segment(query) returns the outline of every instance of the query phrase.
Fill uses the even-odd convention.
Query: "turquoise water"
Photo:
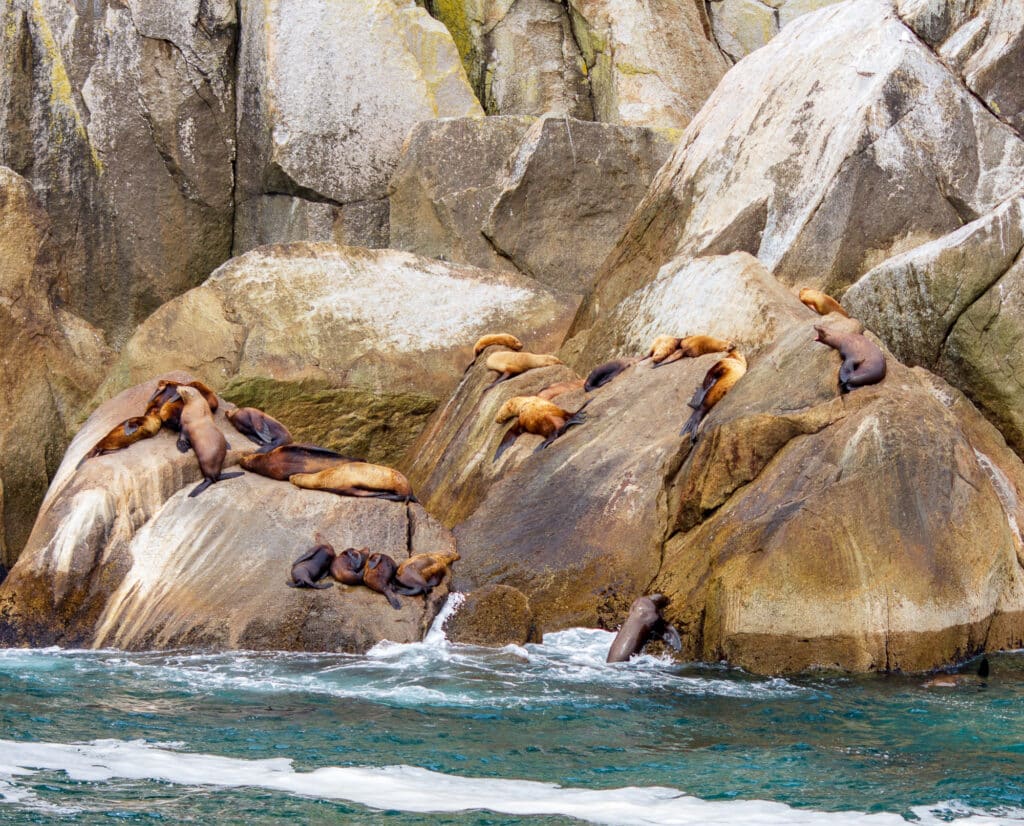
[[[716,666],[681,666],[648,656],[615,667],[603,664],[611,634],[577,629],[547,636],[544,645],[495,651],[450,645],[436,635],[420,645],[380,645],[366,656],[229,653],[0,650],[0,822],[107,823],[118,820],[186,822],[431,823],[474,824],[603,822],[608,823],[901,823],[906,818],[934,823],[966,816],[968,824],[1024,819],[1024,656],[992,657],[993,674],[986,686],[924,690],[920,679],[903,677],[764,679]]]

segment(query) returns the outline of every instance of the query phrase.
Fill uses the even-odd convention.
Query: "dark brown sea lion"
[[[945,674],[937,676],[925,682],[922,687],[931,688],[942,688],[966,686],[982,686],[989,677],[990,673],[990,666],[987,657],[983,657],[975,674],[968,674],[961,673],[955,674]]]
[[[799,294],[799,300],[808,307],[813,310],[818,314],[823,316],[833,312],[837,313],[845,317],[849,317],[848,314],[838,301],[825,293],[811,288],[802,288]]]
[[[242,407],[226,411],[225,415],[236,429],[256,444],[261,445],[259,452],[264,453],[269,451],[276,447],[292,443],[293,439],[289,431],[282,423],[257,408],[249,407]]]
[[[515,417],[516,422],[507,430],[491,462],[496,461],[515,441],[524,432],[545,436],[545,440],[536,448],[534,452],[544,449],[571,427],[583,423],[587,417],[583,411],[589,401],[572,414],[550,401],[534,396],[516,396],[506,401],[495,417],[495,422],[500,424]]]
[[[147,404],[146,413],[157,413],[164,425],[175,431],[180,431],[180,416],[185,403],[178,391],[178,386],[188,386],[199,390],[209,406],[212,413],[216,413],[219,405],[219,400],[215,392],[203,382],[199,381],[184,383],[171,380],[159,380],[156,389]]]
[[[352,462],[360,462],[364,460],[348,457],[329,449],[307,444],[289,444],[274,448],[265,453],[259,452],[245,455],[240,460],[241,466],[247,470],[280,481],[287,481],[290,476],[301,473],[314,473],[335,466]]]
[[[842,361],[839,371],[839,391],[844,394],[854,388],[881,382],[886,374],[886,360],[880,348],[863,335],[858,333],[847,333],[830,330],[820,326],[815,326],[816,335],[815,341],[825,344],[839,351]]]
[[[611,663],[628,661],[633,655],[638,654],[650,638],[660,638],[678,652],[681,648],[681,642],[678,632],[663,619],[661,612],[669,601],[664,595],[656,593],[640,597],[633,602],[628,616],[611,645],[606,662]]]
[[[584,384],[584,391],[590,392],[609,383],[627,369],[637,363],[637,358],[625,358],[610,361],[600,365],[590,372]]]
[[[747,363],[743,354],[732,349],[727,356],[714,364],[706,373],[701,387],[697,389],[689,404],[694,411],[680,432],[680,436],[691,435],[692,441],[696,440],[699,427],[705,416],[728,392],[745,373],[747,368]]]
[[[394,560],[386,554],[380,553],[373,553],[367,558],[363,572],[363,584],[380,593],[386,597],[393,608],[398,609],[402,607],[393,587],[393,579],[398,567]]]
[[[155,435],[160,429],[162,422],[158,414],[148,413],[144,416],[130,418],[122,422],[114,428],[105,436],[84,456],[78,464],[79,469],[86,460],[105,454],[117,451]]]
[[[178,441],[179,450],[184,445],[186,450],[191,447],[196,456],[205,480],[192,490],[188,497],[196,497],[212,484],[219,481],[242,476],[242,472],[222,473],[223,463],[229,446],[224,435],[214,423],[210,408],[202,393],[194,387],[187,385],[180,385],[177,391],[185,401],[180,420],[181,426]]]
[[[426,553],[415,554],[398,566],[395,576],[395,590],[404,595],[415,595],[427,593],[441,582],[453,563],[462,557],[455,551],[450,552]]]
[[[363,583],[363,571],[368,555],[368,548],[358,549],[350,547],[337,554],[331,564],[330,571],[332,577],[339,582],[348,585],[358,585]]]
[[[367,463],[351,462],[327,468],[315,473],[301,473],[290,476],[288,481],[300,488],[324,491],[346,496],[382,498],[398,501],[417,501],[412,493],[408,479],[398,471],[384,466]]]
[[[291,581],[286,583],[289,587],[298,588],[303,587],[308,588],[323,589],[332,588],[332,583],[315,584],[324,578],[330,570],[335,556],[334,550],[330,545],[318,544],[293,562],[291,573]]]
[[[500,351],[489,355],[485,363],[488,369],[500,373],[499,377],[487,387],[485,391],[508,379],[521,374],[528,370],[543,367],[564,364],[561,360],[552,355],[523,352]]]

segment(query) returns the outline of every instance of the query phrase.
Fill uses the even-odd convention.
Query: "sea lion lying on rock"
[[[816,336],[814,340],[827,345],[839,351],[842,361],[839,371],[839,391],[845,394],[854,388],[881,382],[886,374],[886,361],[881,349],[862,334],[842,332],[815,325]]]
[[[216,413],[219,406],[219,400],[215,392],[206,384],[198,380],[186,383],[169,380],[159,380],[155,391],[148,401],[146,410],[147,414],[154,413],[158,414],[163,424],[175,431],[180,431],[180,418],[185,402],[178,390],[181,386],[193,387],[200,392],[207,403],[212,413]]]
[[[688,404],[694,411],[680,432],[681,437],[690,434],[692,441],[696,440],[699,427],[707,413],[719,402],[745,373],[747,369],[747,363],[743,354],[735,350],[730,350],[727,356],[714,364],[707,372],[701,384]]]
[[[363,584],[380,593],[386,597],[393,608],[398,609],[402,607],[393,586],[393,580],[397,570],[397,566],[394,560],[386,554],[380,553],[373,553],[367,558],[363,573]]]
[[[384,466],[358,462],[349,462],[314,473],[301,473],[290,476],[288,481],[300,488],[324,491],[346,496],[384,498],[396,501],[417,501],[411,490],[409,480],[398,471]]]
[[[226,411],[225,415],[234,427],[238,431],[256,444],[261,446],[258,452],[265,453],[276,447],[289,444],[293,441],[291,434],[282,423],[257,408],[249,407],[242,407]]]
[[[653,341],[647,356],[642,361],[650,359],[654,361],[656,367],[664,366],[684,358],[694,358],[714,352],[723,352],[735,349],[734,344],[729,341],[705,335],[693,335],[680,338],[669,336],[659,336]]]
[[[395,576],[396,590],[401,594],[409,596],[428,593],[442,581],[453,563],[461,558],[456,551],[450,552],[426,553],[415,554],[398,566]]]
[[[328,544],[319,544],[294,561],[291,571],[291,580],[286,583],[289,587],[300,588],[326,589],[332,587],[331,583],[316,584],[327,575],[331,569],[335,556],[334,549]]]
[[[543,367],[564,364],[561,360],[552,355],[521,352],[500,351],[489,355],[486,361],[487,368],[500,374],[496,380],[486,387],[485,392],[500,383],[529,370]]]
[[[363,584],[363,573],[366,561],[369,555],[367,548],[357,549],[349,547],[336,555],[330,567],[331,576],[337,581],[347,585],[356,585]]]
[[[245,455],[240,460],[240,465],[245,469],[278,481],[286,481],[293,475],[303,473],[314,473],[340,465],[364,460],[348,457],[334,451],[314,445],[304,444],[288,444],[273,448],[266,452],[258,452]]]
[[[613,641],[606,659],[608,663],[628,661],[633,655],[638,654],[651,638],[659,638],[678,652],[681,648],[681,642],[678,632],[664,620],[661,612],[670,600],[662,594],[656,593],[637,598],[632,604],[627,618]]]
[[[840,303],[826,293],[809,288],[802,288],[799,293],[799,300],[808,307],[818,314],[823,316],[835,312],[845,317],[849,317],[847,313]]]
[[[467,366],[464,372],[467,372],[475,364],[478,357],[487,347],[494,346],[500,346],[505,347],[511,350],[518,351],[522,349],[523,343],[516,337],[509,334],[501,333],[499,334],[491,334],[485,335],[478,339],[474,346],[474,358]]]
[[[145,439],[150,438],[158,433],[162,425],[161,417],[155,413],[148,413],[144,416],[130,418],[120,423],[98,442],[80,461],[76,467],[80,468],[85,461],[91,458],[120,450]]]
[[[495,417],[495,422],[500,424],[515,417],[517,421],[507,430],[491,462],[496,461],[509,446],[524,432],[545,436],[545,440],[536,448],[535,452],[545,448],[572,426],[582,424],[586,418],[583,410],[589,402],[585,403],[576,413],[570,413],[552,402],[533,396],[516,396],[506,401]]]
[[[590,392],[609,383],[628,368],[636,364],[638,360],[634,358],[625,358],[610,361],[600,365],[589,373],[583,387],[586,392]]]

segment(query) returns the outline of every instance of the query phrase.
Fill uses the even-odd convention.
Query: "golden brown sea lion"
[[[348,585],[358,585],[363,583],[363,572],[368,555],[368,548],[358,549],[350,547],[337,554],[331,564],[330,571],[332,577],[339,582]]]
[[[407,477],[392,468],[369,463],[350,462],[331,467],[315,473],[298,473],[288,478],[290,482],[300,488],[325,491],[345,496],[382,498],[396,501],[417,501],[413,495]]]
[[[536,448],[534,452],[544,449],[570,427],[583,423],[586,417],[583,411],[589,401],[572,414],[550,401],[534,396],[517,396],[507,400],[499,411],[494,420],[499,424],[513,418],[517,420],[507,431],[497,449],[492,461],[497,461],[500,457],[523,432],[546,436],[545,440]]]
[[[833,312],[837,313],[845,317],[849,317],[848,314],[838,301],[825,293],[811,288],[802,288],[799,294],[799,300],[808,307],[813,310],[818,314],[823,316]]]
[[[816,336],[814,340],[838,350],[842,360],[838,376],[840,393],[847,393],[853,388],[881,382],[886,374],[886,360],[880,348],[863,335],[858,333],[846,333],[815,326]]]
[[[694,358],[714,352],[725,352],[736,348],[732,342],[705,335],[693,335],[678,339],[676,343],[676,349],[656,362],[655,367],[662,367],[675,362],[683,358]],[[664,352],[665,347],[659,351]]]
[[[279,421],[259,409],[251,407],[242,407],[226,411],[225,415],[236,429],[252,441],[261,446],[258,452],[264,453],[276,447],[292,443],[293,439],[287,428]]]
[[[680,341],[679,337],[664,335],[660,335],[654,339],[649,349],[647,355],[640,361],[652,360],[657,364],[662,361],[677,350]]]
[[[461,558],[457,551],[450,552],[426,553],[415,554],[398,566],[395,576],[395,590],[404,595],[415,595],[427,593],[441,582],[453,563]]]
[[[656,593],[640,597],[633,602],[628,616],[614,640],[605,661],[609,663],[628,661],[633,655],[640,653],[647,641],[653,637],[660,638],[676,650],[681,650],[681,640],[676,629],[667,623],[660,613],[669,601],[664,595]]]
[[[333,587],[331,583],[317,584],[330,571],[335,555],[334,550],[330,545],[320,544],[301,556],[293,563],[291,571],[291,580],[286,583],[289,587],[297,588],[301,587],[319,589],[325,589]]]
[[[147,404],[146,413],[158,413],[164,425],[175,431],[180,430],[180,416],[185,403],[178,391],[178,386],[188,386],[199,390],[209,406],[212,413],[216,413],[219,405],[219,400],[215,392],[207,385],[200,381],[185,383],[169,380],[159,380],[156,389]]]
[[[130,418],[120,423],[105,436],[82,458],[77,467],[81,467],[84,462],[91,458],[120,450],[142,440],[154,436],[160,429],[162,422],[158,414],[148,413],[144,416]]]
[[[609,383],[625,370],[637,363],[637,358],[625,358],[610,361],[600,365],[590,372],[584,384],[584,391],[590,392]]]
[[[532,369],[549,366],[563,364],[561,360],[552,355],[538,354],[523,352],[500,351],[489,355],[486,361],[487,368],[500,374],[498,378],[484,390],[487,390],[504,381]]]
[[[177,389],[184,401],[184,406],[181,413],[178,445],[180,450],[184,444],[186,451],[190,446],[196,456],[205,480],[192,490],[188,497],[196,497],[212,484],[219,481],[242,476],[242,472],[222,473],[223,463],[229,446],[224,435],[214,423],[210,408],[201,391],[190,385],[180,385]]]
[[[523,346],[522,342],[515,336],[508,334],[501,333],[499,334],[489,334],[481,337],[474,346],[474,357],[479,356],[482,351],[488,347],[496,345],[503,346],[515,351],[521,350]]]
[[[393,608],[400,609],[402,604],[396,595],[393,585],[393,579],[397,569],[395,561],[388,554],[374,553],[367,558],[363,573],[363,584],[380,593],[386,597]]]
[[[585,384],[585,379],[580,378],[558,382],[547,386],[537,393],[536,396],[541,399],[550,400],[565,393],[574,391],[583,388]]]
[[[286,481],[293,475],[301,473],[314,473],[343,464],[364,460],[348,457],[334,451],[314,445],[304,444],[289,444],[276,447],[265,453],[257,452],[240,457],[240,465],[247,470],[280,481]]]
[[[990,667],[987,657],[983,657],[975,674],[945,674],[937,676],[923,683],[923,687],[930,688],[942,688],[966,686],[979,686],[984,685],[990,674]]]
[[[680,432],[681,437],[690,433],[692,441],[696,441],[698,428],[706,415],[728,392],[746,372],[747,364],[745,357],[736,350],[730,350],[726,357],[716,362],[707,372],[701,385],[694,394],[688,405],[695,410]]]

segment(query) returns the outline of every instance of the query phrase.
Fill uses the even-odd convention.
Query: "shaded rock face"
[[[68,308],[119,340],[157,306],[197,284],[231,254],[235,102],[233,72],[236,23],[234,4],[225,0],[82,2],[10,0],[0,7],[0,161],[30,179],[51,220],[52,245],[61,277],[57,286]]]
[[[584,333],[603,312],[653,280],[666,262],[680,255],[695,257],[743,250],[755,255],[786,285],[812,286],[835,295],[877,263],[949,232],[991,210],[1018,188],[1024,166],[1024,142],[979,103],[886,4],[873,0],[852,0],[803,16],[731,70],[716,89],[653,184],[597,278],[597,285],[574,323],[573,335]]]
[[[160,371],[182,366],[238,404],[258,406],[287,425],[297,441],[313,442],[377,462],[389,463],[402,455],[439,402],[457,384],[479,335],[506,330],[542,349],[553,349],[564,335],[575,305],[522,276],[447,264],[391,250],[380,251],[323,244],[296,244],[258,249],[227,263],[201,286],[159,309],[141,326],[128,344],[98,395],[101,399]]]
[[[429,598],[402,598],[403,608],[396,612],[381,595],[362,587],[309,591],[287,588],[292,562],[313,544],[316,531],[338,548],[370,546],[400,560],[414,552],[452,550],[451,537],[418,506],[375,500],[354,500],[295,487],[251,474],[218,483],[193,500],[187,494],[202,477],[193,455],[176,451],[173,434],[164,431],[123,451],[89,460],[76,472],[77,461],[110,427],[142,408],[155,387],[153,380],[124,392],[95,411],[70,447],[42,509],[28,547],[0,589],[0,636],[6,644],[113,646],[129,649],[178,647],[364,651],[382,638],[403,642],[419,640],[444,597],[442,586]],[[253,447],[218,413],[214,420],[230,443],[226,468]],[[167,376],[183,380],[189,376],[178,373]]]
[[[500,647],[542,642],[542,635],[535,622],[529,601],[521,591],[504,585],[489,585],[469,593],[462,604],[445,625],[446,638],[451,642],[492,647]]]
[[[395,0],[326,3],[310,0],[265,3],[247,0],[241,3],[242,33],[239,49],[239,206],[236,218],[234,251],[238,254],[263,244],[302,240],[324,240],[378,247],[388,245],[386,185],[396,165],[404,136],[415,123],[435,117],[481,115],[482,111],[470,88],[451,37],[443,26],[413,4]]]

